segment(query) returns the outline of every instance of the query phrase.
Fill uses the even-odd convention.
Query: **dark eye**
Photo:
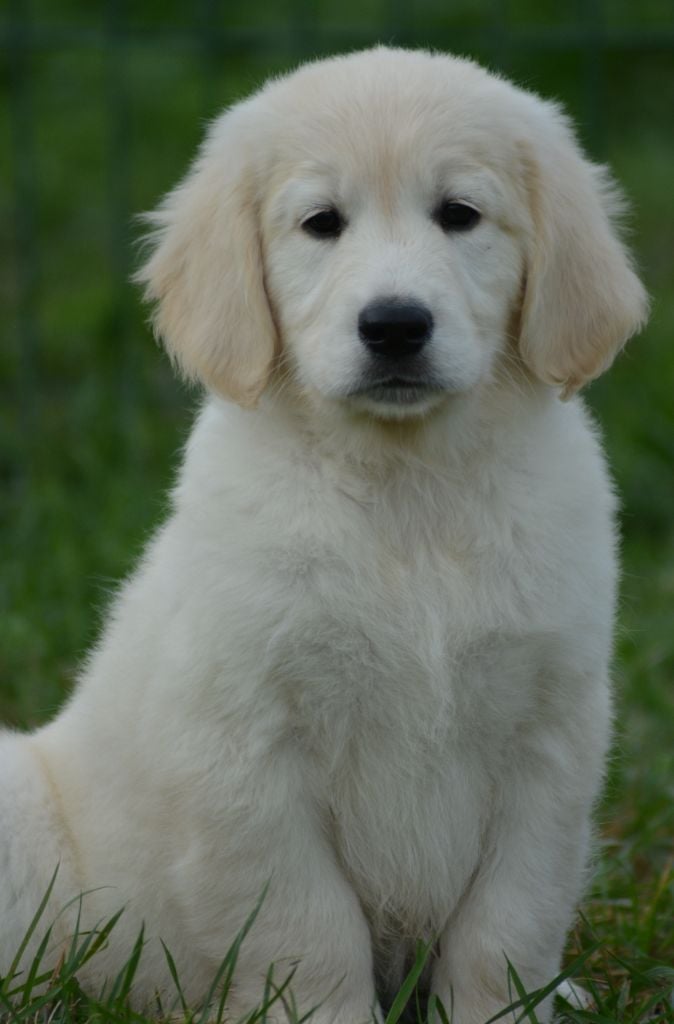
[[[480,219],[480,212],[473,207],[461,202],[450,200],[445,200],[440,204],[433,217],[444,232],[454,232],[467,231],[476,226]]]
[[[345,223],[337,210],[333,208],[329,208],[318,212],[303,222],[301,227],[309,234],[318,238],[337,238],[341,233]]]

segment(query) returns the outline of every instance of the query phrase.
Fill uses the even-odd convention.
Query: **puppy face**
[[[583,158],[569,125],[560,110],[464,61],[423,53],[381,48],[306,66],[229,111],[214,124],[189,175],[150,219],[156,228],[154,252],[139,275],[156,306],[155,323],[170,352],[187,375],[241,404],[252,404],[270,382],[288,377],[315,403],[336,403],[384,418],[419,417],[498,376],[506,358],[566,396],[603,371],[646,314],[646,297],[611,222],[620,205],[606,173]]]
[[[454,395],[471,389],[492,372],[496,358],[506,343],[507,324],[519,294],[522,275],[522,201],[506,176],[501,178],[445,102],[418,115],[424,94],[399,88],[363,112],[340,145],[355,97],[339,90],[340,106],[331,110],[332,130],[325,131],[325,113],[317,106],[305,112],[296,136],[286,137],[285,151],[261,214],[267,286],[293,374],[307,394],[345,403],[387,418],[420,415]],[[312,126],[321,142],[311,143]]]

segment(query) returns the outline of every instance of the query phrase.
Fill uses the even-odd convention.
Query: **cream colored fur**
[[[118,971],[144,921],[148,938],[134,992],[138,1006],[173,990],[159,938],[172,950],[189,1001],[202,1001],[221,958],[268,881],[269,891],[241,954],[231,1011],[241,1015],[260,998],[268,965],[299,962],[293,990],[302,1013],[323,999],[315,1024],[359,1024],[392,997],[418,940],[438,940],[428,982],[460,1024],[481,1024],[508,1001],[506,957],[532,989],[554,977],[584,879],[594,804],[610,732],[609,668],[616,582],[613,494],[597,434],[579,399],[559,402],[603,370],[645,317],[646,299],[611,222],[617,200],[604,171],[586,162],[560,109],[454,57],[382,48],[302,67],[216,120],[190,173],[152,218],[156,236],[141,278],[156,306],[156,326],[178,367],[211,390],[190,438],[168,518],[111,608],[105,629],[66,708],[43,730],[0,737],[0,972],[7,967],[58,861],[60,866],[47,917],[83,890],[83,922],[90,927],[125,906],[108,947],[92,960],[82,981],[94,987]],[[411,403],[379,402],[360,389],[367,367],[356,324],[362,306],[383,293],[423,301],[435,318],[427,359],[439,388]],[[440,197],[449,195],[477,206],[482,220],[469,232],[445,234],[431,216]],[[312,210],[338,207],[347,225],[338,239],[315,239],[300,227]],[[57,919],[52,961],[74,926],[72,906]]]

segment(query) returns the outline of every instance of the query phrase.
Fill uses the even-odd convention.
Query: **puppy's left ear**
[[[248,110],[243,104],[216,121],[185,180],[167,197],[157,211],[145,217],[152,229],[149,240],[154,249],[135,279],[145,285],[145,297],[155,304],[153,324],[173,361],[187,378],[199,380],[207,387],[244,406],[253,405],[265,387],[276,350],[276,332],[266,294],[254,186],[254,173],[247,160]]]
[[[645,322],[648,310],[648,296],[632,268],[629,256],[617,235],[611,219],[621,214],[621,198],[607,171],[586,161],[582,155],[568,121],[554,106],[545,104],[545,123],[523,145],[523,164],[533,229],[529,244],[520,330],[520,353],[537,378],[562,389],[564,399],[606,370],[621,347]]]

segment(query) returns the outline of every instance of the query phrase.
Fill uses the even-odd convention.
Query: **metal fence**
[[[4,228],[13,271],[3,287],[11,345],[19,355],[9,368],[24,395],[32,391],[44,326],[44,233],[49,231],[42,200],[47,174],[37,140],[45,116],[36,99],[35,66],[63,53],[76,62],[89,55],[95,59],[100,75],[95,98],[82,83],[81,109],[96,107],[95,127],[103,139],[106,184],[96,200],[105,235],[107,287],[106,315],[120,339],[129,332],[130,220],[136,211],[131,185],[138,168],[129,139],[134,87],[128,76],[132,54],[136,66],[172,56],[177,61],[190,58],[190,88],[198,89],[201,99],[193,105],[203,119],[231,97],[219,85],[220,68],[233,60],[248,78],[260,80],[265,63],[276,69],[308,57],[384,41],[404,45],[424,45],[466,53],[526,79],[532,61],[540,68],[571,60],[565,81],[575,96],[575,109],[596,154],[602,155],[607,83],[607,61],[674,57],[674,21],[671,2],[657,0],[637,6],[629,2],[592,0],[563,7],[562,13],[546,3],[466,0],[459,2],[355,2],[331,6],[291,0],[257,12],[248,4],[202,0],[185,15],[176,7],[164,18],[151,3],[129,6],[121,0],[109,0],[99,8],[74,0],[12,1],[0,32],[0,56],[4,70],[8,148],[2,165],[9,183],[2,206],[11,228]],[[61,201],[75,203],[65,184]],[[155,194],[168,184],[158,179]],[[57,148],[62,142],[55,136],[50,143]]]

